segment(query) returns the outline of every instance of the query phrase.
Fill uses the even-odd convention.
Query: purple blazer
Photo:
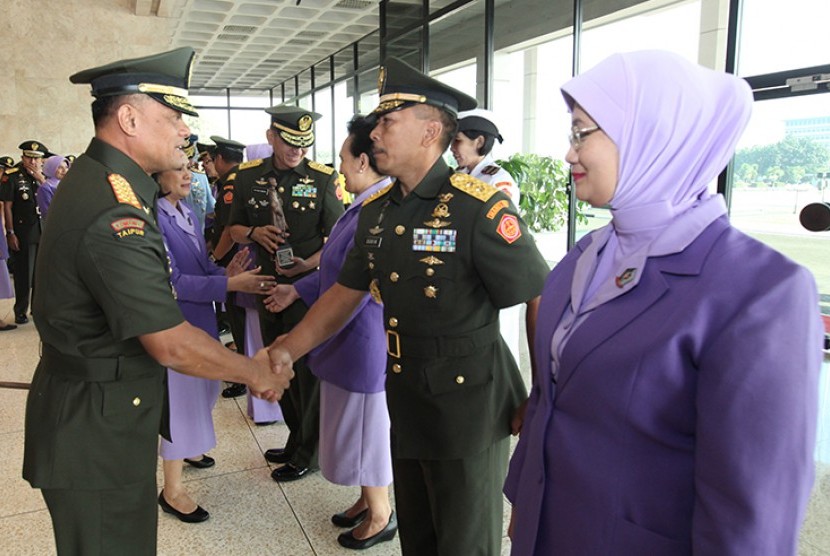
[[[512,548],[513,555],[587,554],[596,555],[794,555],[812,481],[822,334],[815,283],[809,271],[735,229],[722,216],[681,253],[649,259],[637,288],[597,308],[574,332],[563,350],[557,384],[552,384],[550,360],[552,335],[567,303],[576,259],[593,238],[585,237],[550,274],[542,295],[534,345],[537,369],[520,440],[512,458],[504,491],[513,505],[516,519]]]
[[[178,203],[183,210],[183,215],[163,197],[157,204],[158,213],[157,218],[171,261],[171,280],[179,306],[186,320],[218,339],[217,323],[212,301],[225,301],[227,288],[227,279],[224,269],[209,261],[203,236],[195,229],[197,221],[191,209],[183,202]]]
[[[382,307],[367,294],[344,327],[335,335],[309,353],[308,366],[317,377],[351,392],[372,393],[383,391],[385,386],[386,344]],[[335,224],[322,250],[319,270],[299,280],[293,284],[305,304],[310,306],[335,283],[346,256],[354,244],[354,236],[363,199],[390,183],[390,179],[384,179],[360,194]]]
[[[48,178],[44,183],[39,186],[36,192],[36,202],[42,220],[45,221],[52,198],[53,198],[60,180],[53,178]]]

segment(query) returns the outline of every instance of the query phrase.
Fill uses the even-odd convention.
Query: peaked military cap
[[[47,147],[38,141],[34,140],[28,140],[21,143],[18,148],[22,150],[22,155],[33,158],[42,158],[54,155],[48,149]]]
[[[183,149],[185,154],[188,159],[193,159],[196,154],[196,146],[198,139],[198,135],[192,134],[187,138],[185,139],[185,143]]]
[[[14,160],[9,156],[3,156],[1,157],[0,158],[0,168],[10,168],[14,166]]]
[[[418,104],[426,104],[440,108],[454,115],[461,111],[474,109],[477,105],[476,99],[437,80],[427,76],[398,58],[389,57],[379,69],[378,85],[379,105],[371,114],[375,116],[402,109]]]
[[[227,154],[235,158],[244,157],[245,145],[239,142],[224,138],[220,136],[211,136],[210,138],[215,144],[215,152],[223,155]]]
[[[321,118],[320,114],[292,105],[279,105],[265,109],[272,119],[271,127],[278,131],[280,137],[287,143],[292,146],[303,148],[313,145],[315,139],[313,128],[313,123]]]
[[[133,94],[146,94],[161,103],[177,111],[193,116],[199,116],[187,98],[192,64],[195,53],[191,47],[183,47],[174,50],[144,57],[117,61],[106,65],[81,71],[70,76],[70,82],[77,84],[90,84],[92,88],[92,96],[96,98]]]
[[[489,110],[477,108],[472,110],[461,112],[458,115],[459,132],[468,131],[479,131],[493,136],[502,144],[503,139],[495,122],[495,114]]]

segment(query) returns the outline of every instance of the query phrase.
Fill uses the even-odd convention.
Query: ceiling
[[[232,88],[238,94],[239,90],[271,88],[377,29],[379,20],[378,0],[246,0],[135,0],[136,15],[156,15],[172,19],[172,47],[193,46],[197,53],[191,80],[190,93],[213,92],[217,89]]]

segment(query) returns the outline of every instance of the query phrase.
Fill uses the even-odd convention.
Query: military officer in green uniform
[[[512,420],[527,394],[515,362],[499,333],[498,309],[526,302],[528,337],[532,338],[540,294],[548,269],[526,227],[505,193],[466,174],[454,174],[441,158],[457,131],[457,111],[475,108],[475,100],[392,58],[381,68],[380,103],[374,113],[378,122],[371,135],[378,168],[397,180],[363,203],[354,243],[336,285],[323,295],[296,328],[269,351],[276,369],[288,365],[340,328],[367,290],[383,305],[388,344],[386,391],[391,423],[394,486],[402,550],[405,555],[500,555],[503,502],[501,490],[506,471]]]
[[[148,555],[156,553],[157,510],[155,503],[158,432],[166,433],[166,367],[201,377],[242,381],[269,399],[276,399],[287,386],[290,375],[270,372],[264,350],[258,359],[248,359],[231,352],[202,331],[183,320],[172,291],[166,253],[154,215],[158,186],[149,174],[183,167],[187,163],[181,148],[190,132],[181,114],[196,115],[186,96],[193,48],[181,48],[166,53],[114,63],[73,74],[71,82],[92,84],[95,137],[67,174],[50,207],[50,224],[43,236],[36,271],[38,286],[34,298],[34,320],[42,341],[41,358],[34,375],[26,407],[23,477],[42,492],[51,516],[59,555]]]
[[[255,243],[258,263],[264,273],[275,274],[278,283],[291,283],[317,268],[324,240],[343,211],[342,193],[336,182],[337,175],[332,168],[306,158],[307,151],[314,141],[313,124],[321,115],[295,106],[282,105],[265,109],[272,119],[266,137],[274,152],[272,158],[249,161],[240,165],[235,184],[235,193],[231,210],[231,236],[240,244]],[[286,464],[273,470],[272,477],[277,482],[300,479],[316,467],[319,426],[319,383],[308,368],[304,358],[297,361],[294,368],[296,377],[280,406],[290,433],[285,447],[267,450],[265,455],[269,462]],[[259,310],[263,340],[266,346],[278,336],[287,332],[302,319],[306,311],[305,305],[298,301],[280,313],[271,313],[260,303]],[[281,212],[285,230],[274,224],[275,209]],[[290,266],[277,267],[274,261],[278,251]],[[293,252],[282,251],[287,241]]]
[[[229,218],[234,195],[236,173],[244,158],[245,144],[214,135],[210,137],[214,142],[212,161],[218,177],[215,183],[217,193],[214,211],[215,215],[212,240],[214,258],[220,266],[226,267],[238,250],[236,244],[230,236]],[[225,306],[227,319],[230,327],[236,351],[240,353],[245,353],[244,339],[245,335],[245,312],[243,308],[235,304],[236,295],[229,291]],[[222,391],[223,398],[233,398],[247,393],[243,383],[233,383]]]
[[[6,237],[10,252],[11,269],[14,279],[15,295],[14,312],[16,324],[27,324],[33,273],[40,233],[40,218],[36,201],[36,194],[40,185],[46,178],[42,173],[43,159],[51,154],[46,146],[35,140],[28,140],[18,145],[22,152],[21,161],[5,172],[0,183],[0,201],[3,201],[6,227]]]

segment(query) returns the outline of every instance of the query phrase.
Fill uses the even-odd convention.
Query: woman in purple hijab
[[[68,163],[64,157],[59,155],[52,155],[44,163],[43,168],[43,172],[47,179],[39,186],[36,192],[36,196],[37,204],[42,221],[45,222],[52,199],[56,191],[60,181],[66,174],[68,170]]]
[[[729,225],[724,199],[707,188],[728,162],[751,114],[752,97],[748,84],[734,76],[705,69],[668,52],[648,51],[614,55],[561,87],[572,114],[571,147],[567,154],[578,198],[611,211],[612,223],[585,236],[552,271],[543,290],[534,344],[537,367],[518,445],[511,462],[504,492],[512,504],[512,554],[784,555],[796,554],[797,538],[812,484],[822,332],[815,281],[807,270]]]

